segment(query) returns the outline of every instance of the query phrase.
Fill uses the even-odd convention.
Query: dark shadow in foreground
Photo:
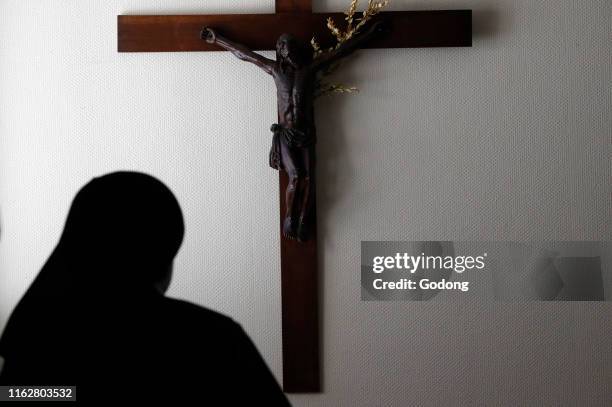
[[[80,190],[73,202],[59,243],[33,283],[12,313],[0,342],[0,353],[6,360],[0,377],[0,385],[77,385],[77,401],[97,400],[188,400],[201,405],[288,405],[288,401],[254,345],[240,326],[228,317],[189,303],[163,296],[171,279],[173,260],[182,242],[184,230],[182,214],[177,200],[165,185],[148,175],[130,172],[117,172],[93,180]]]

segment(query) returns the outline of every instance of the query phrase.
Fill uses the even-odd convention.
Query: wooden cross
[[[118,15],[118,52],[220,51],[218,46],[209,44],[201,39],[200,34],[203,27],[213,27],[224,33],[227,37],[236,39],[252,50],[274,50],[277,38],[283,33],[287,32],[308,43],[314,34],[322,45],[332,44],[333,39],[326,25],[327,18],[331,17],[338,22],[343,21],[344,13],[312,13],[311,0],[275,0],[276,14],[194,15]],[[299,242],[281,237],[282,337],[283,363],[283,387],[286,392],[320,392],[319,332],[317,287],[318,283],[316,229],[311,239],[305,242]],[[374,39],[367,43],[363,48],[390,48],[472,46],[471,10],[448,10],[444,11],[409,11],[381,12],[378,18],[382,18],[390,24],[390,35]],[[281,228],[284,215],[287,176],[283,171],[279,171],[280,176]],[[267,130],[267,124],[262,124],[262,131]]]

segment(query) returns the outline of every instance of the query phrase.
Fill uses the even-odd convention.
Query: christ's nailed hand
[[[378,20],[372,23],[371,30],[373,33],[380,34],[386,33],[390,31],[390,23],[386,20]]]
[[[208,27],[204,27],[201,32],[201,38],[205,40],[206,40],[207,43],[215,43],[216,39],[216,34],[214,30]]]

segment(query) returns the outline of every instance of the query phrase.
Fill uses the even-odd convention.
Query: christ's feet
[[[286,216],[283,222],[283,224],[282,233],[284,237],[290,239],[294,240],[297,236],[296,231],[295,222],[291,216]]]
[[[303,242],[307,241],[309,239],[310,229],[307,221],[303,220],[305,219],[300,219],[297,229],[297,237],[298,241]]]

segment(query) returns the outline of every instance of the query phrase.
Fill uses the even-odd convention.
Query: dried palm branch
[[[368,0],[367,6],[359,18],[355,16],[358,6],[359,0],[351,0],[348,9],[343,13],[345,14],[346,28],[343,30],[339,28],[331,17],[327,19],[327,27],[336,40],[336,44],[326,50],[322,50],[314,35],[310,43],[313,49],[313,58],[317,58],[326,52],[330,52],[340,47],[348,40],[360,32],[361,28],[374,16],[389,4],[389,0]],[[331,93],[355,93],[359,90],[356,87],[339,84],[324,84],[320,82],[321,78],[330,74],[338,68],[341,64],[337,63],[331,66],[323,72],[317,80],[317,88],[319,91],[318,96]]]

